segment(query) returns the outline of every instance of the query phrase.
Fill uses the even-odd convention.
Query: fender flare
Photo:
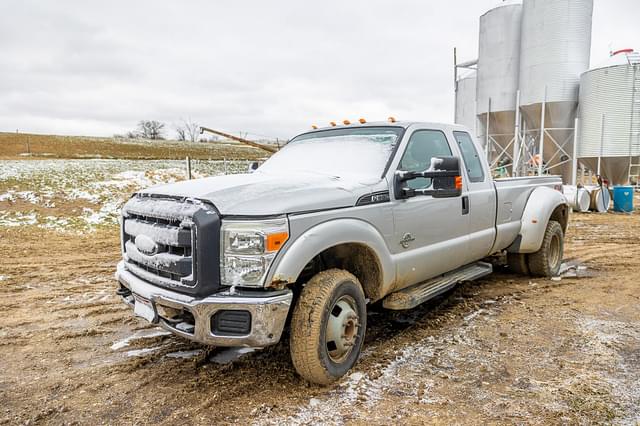
[[[558,191],[548,187],[538,187],[532,191],[527,201],[521,220],[521,226],[519,234],[515,241],[506,250],[512,253],[533,253],[539,250],[542,244],[547,225],[554,211],[561,206],[565,206],[567,216],[569,210],[567,201],[564,195]],[[566,231],[568,216],[566,221],[562,224],[564,232]]]
[[[392,286],[395,280],[395,267],[385,241],[377,229],[367,222],[357,219],[351,218],[347,219],[336,219],[321,223],[310,228],[284,248],[285,252],[276,261],[267,277],[266,283],[292,283],[296,281],[305,266],[316,256],[323,251],[340,244],[353,243],[365,246],[371,250],[377,258],[380,267],[382,288],[377,290],[383,291]]]

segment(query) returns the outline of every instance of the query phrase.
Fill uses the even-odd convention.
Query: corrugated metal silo
[[[471,130],[473,135],[477,134],[476,102],[476,86],[477,76],[476,71],[470,71],[468,75],[460,78],[457,82],[455,109],[455,123],[463,125],[467,127]]]
[[[614,184],[627,184],[630,175],[635,175],[636,182],[640,167],[631,165],[639,164],[640,148],[640,54],[630,49],[625,49],[614,54],[604,63],[584,73],[581,78],[580,87],[580,114],[578,156],[583,163],[592,170],[600,173]]]
[[[593,0],[526,0],[523,7],[521,47],[519,79],[521,109],[527,129],[526,139],[535,146],[540,144],[540,135],[544,134],[544,147],[543,160],[550,174],[562,174],[567,181],[571,171],[571,159],[573,148],[573,130],[577,107],[580,75],[589,68],[593,4]],[[549,129],[543,133],[540,128]],[[547,107],[542,111],[543,103]]]
[[[477,82],[477,108],[479,131],[483,144],[490,142],[490,152],[490,161],[495,166],[501,159],[501,149],[507,148],[514,138],[516,107],[516,95],[518,88],[522,4],[518,1],[505,1],[480,17],[478,69]],[[512,150],[507,149],[507,159],[509,159]]]

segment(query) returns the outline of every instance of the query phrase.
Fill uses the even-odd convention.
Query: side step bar
[[[467,281],[471,281],[487,275],[492,272],[492,264],[484,262],[476,262],[462,267],[450,272],[391,294],[386,297],[383,301],[383,306],[385,309],[398,310],[404,310],[413,308],[432,298],[437,296],[450,289],[460,282]]]

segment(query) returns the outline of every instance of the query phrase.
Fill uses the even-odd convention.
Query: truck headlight
[[[221,248],[221,279],[223,285],[231,286],[262,287],[265,276],[276,254],[289,237],[287,218],[268,220],[256,222],[223,220],[221,232],[222,237]]]

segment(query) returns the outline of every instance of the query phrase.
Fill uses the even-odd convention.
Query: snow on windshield
[[[323,133],[318,133],[318,136],[300,140],[294,140],[264,163],[258,170],[261,172],[278,174],[289,172],[308,172],[340,177],[350,176],[355,177],[379,178],[383,172],[397,139],[397,134],[382,132],[378,134],[349,134],[330,136],[319,136]]]

